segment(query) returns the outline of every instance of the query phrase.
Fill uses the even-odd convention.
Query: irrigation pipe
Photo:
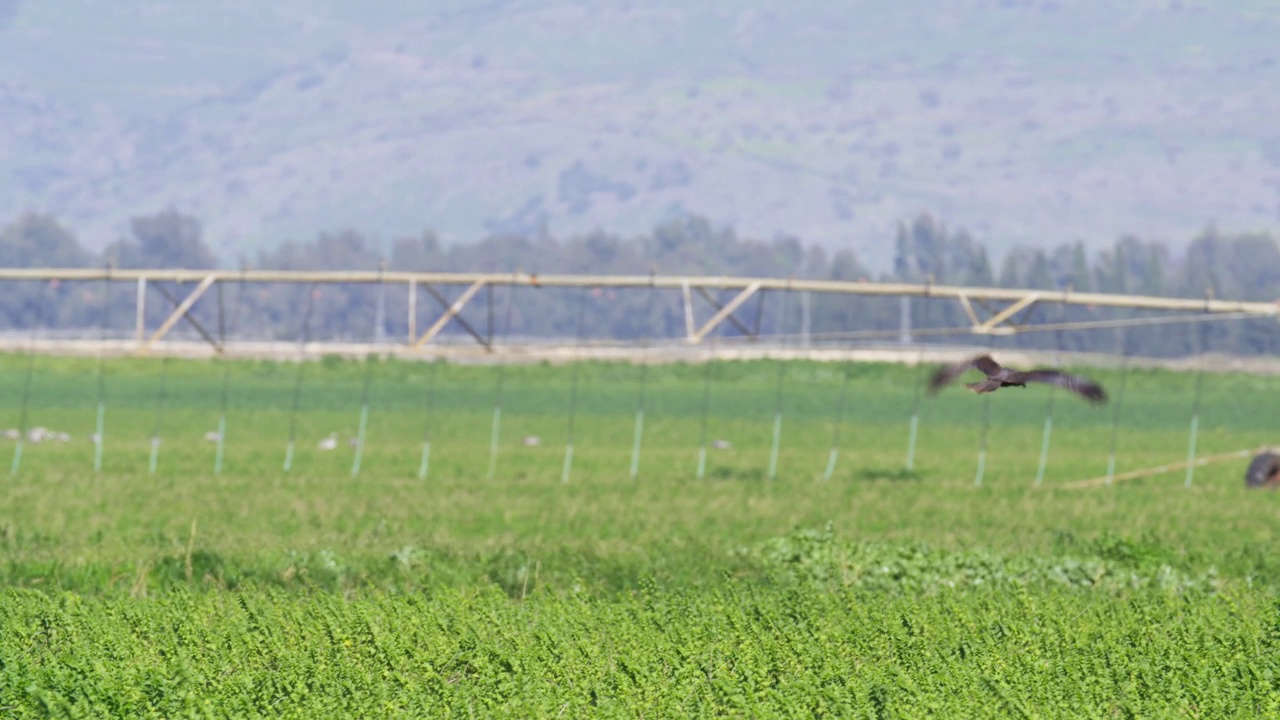
[[[1107,320],[1048,323],[1036,325],[1000,326],[1001,334],[1020,334],[1040,332],[1091,330],[1141,326],[1184,324],[1255,318],[1271,319],[1275,316],[1249,312],[1218,313],[1208,314],[1202,312],[1192,315],[1180,315],[1165,317],[1149,317]],[[872,330],[811,333],[810,338],[812,342],[875,339],[892,339],[900,337],[901,329],[887,330]],[[977,334],[972,325],[912,329],[913,336],[922,337],[970,336]],[[773,335],[772,340],[796,340],[804,335]],[[751,338],[726,338],[726,344],[755,340]]]
[[[1066,489],[1078,489],[1101,486],[1108,486],[1114,483],[1169,473],[1185,468],[1198,467],[1234,459],[1245,458],[1267,450],[1267,445],[1257,447],[1181,461],[1153,467],[1130,471],[1116,475],[1105,475],[1067,483],[1059,486]]]

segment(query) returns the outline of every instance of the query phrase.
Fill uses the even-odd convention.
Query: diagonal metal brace
[[[223,350],[223,344],[217,341],[195,318],[189,311],[185,311],[183,316],[205,340],[211,344],[220,354]],[[170,303],[176,307],[180,304],[180,301],[164,287],[159,281],[152,284]]]
[[[959,294],[958,299],[964,311],[974,327],[981,325],[981,323],[967,295]]]
[[[689,337],[690,344],[698,343],[721,322],[751,297],[761,286],[761,282],[755,281],[750,284],[714,315],[697,331]]]
[[[973,332],[981,334],[988,334],[994,332],[999,324],[1010,318],[1018,312],[1040,300],[1040,293],[1030,293],[989,318],[983,323],[973,328]]]
[[[489,349],[489,344],[464,321],[459,314],[462,309],[486,283],[482,280],[477,280],[464,291],[460,297],[451,304],[430,285],[424,283],[423,286],[445,307],[445,311],[437,321],[430,327],[412,344],[412,348],[418,348],[429,342],[444,328],[451,319],[455,319],[479,342]]]
[[[758,334],[748,327],[742,322],[731,312],[725,318],[739,330],[742,334],[755,338]],[[724,306],[719,300],[710,294],[705,288],[699,287],[697,289],[704,299],[718,310],[723,310]]]
[[[172,328],[190,309],[194,304],[216,280],[216,275],[208,274],[195,288],[175,309],[162,324],[136,352],[143,355],[162,337],[169,332]]]

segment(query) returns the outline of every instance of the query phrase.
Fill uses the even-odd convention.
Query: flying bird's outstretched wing
[[[989,378],[985,380],[973,383],[969,383],[965,385],[966,389],[972,392],[979,394],[994,392],[1002,387],[1001,380],[993,378]]]
[[[1107,402],[1107,396],[1103,388],[1098,384],[1085,378],[1052,369],[1038,369],[1025,372],[1010,372],[1007,380],[1011,382],[1032,383],[1043,383],[1060,387],[1080,395],[1092,403],[1101,404]]]
[[[990,378],[997,377],[1004,369],[988,355],[981,355],[953,364],[940,367],[933,375],[930,380],[928,391],[931,395],[937,393],[944,387],[953,382],[965,372],[971,368],[975,368],[982,372]]]

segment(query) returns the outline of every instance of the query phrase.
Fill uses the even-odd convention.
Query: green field
[[[1275,530],[1280,499],[1242,486],[1244,460],[1200,468],[1188,490],[1182,472],[1083,491],[1061,486],[1106,471],[1112,414],[1059,394],[1044,485],[1034,487],[1049,392],[1042,387],[978,397],[955,390],[921,403],[915,473],[902,471],[919,370],[891,365],[790,363],[783,368],[783,419],[777,478],[767,478],[779,366],[768,361],[656,367],[647,376],[644,450],[636,482],[628,478],[640,369],[620,364],[491,367],[397,362],[318,361],[303,368],[293,472],[282,473],[297,367],[288,363],[109,360],[104,365],[105,433],[102,473],[91,470],[99,381],[97,361],[47,358],[29,358],[0,356],[0,426],[18,427],[24,393],[30,402],[26,423],[71,433],[72,442],[28,444],[0,504],[0,714],[7,716],[495,716],[554,717],[788,716],[1275,717],[1280,711],[1280,566]],[[1119,472],[1185,458],[1195,379],[1190,374],[1135,369],[1128,375],[1117,443]],[[1198,453],[1212,454],[1280,441],[1279,378],[1215,374],[1203,376]],[[709,451],[706,476],[695,479],[707,376],[711,377],[707,438],[731,440],[732,449]],[[227,446],[222,473],[214,475],[215,446],[201,437],[217,424],[227,371]],[[578,374],[574,472],[561,483],[570,390]],[[490,432],[499,371],[503,373],[502,430],[494,478],[488,478]],[[370,416],[360,475],[352,478],[353,448],[367,377]],[[849,375],[836,472],[823,482],[845,372]],[[990,441],[982,487],[974,485],[983,412],[989,412]],[[417,478],[425,431],[433,441],[429,477]],[[162,438],[155,475],[147,471],[155,429]],[[325,453],[315,445],[332,431],[340,434],[339,449]],[[1120,374],[1088,371],[1117,393]]]

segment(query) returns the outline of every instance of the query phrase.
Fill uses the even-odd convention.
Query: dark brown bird
[[[1065,373],[1055,369],[1035,369],[1028,371],[1017,371],[1002,367],[988,355],[980,355],[956,364],[941,367],[932,376],[929,386],[929,394],[936,394],[944,387],[954,381],[970,368],[974,368],[986,375],[986,379],[978,382],[965,384],[966,388],[975,393],[991,393],[1003,387],[1025,387],[1026,383],[1043,383],[1058,386],[1075,393],[1092,403],[1101,404],[1108,400],[1102,387],[1096,383],[1081,377]]]

